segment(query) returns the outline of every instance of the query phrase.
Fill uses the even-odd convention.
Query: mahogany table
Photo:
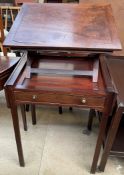
[[[101,147],[105,132],[106,125],[111,109],[111,105],[115,97],[114,89],[111,83],[111,80],[108,76],[109,82],[103,75],[102,77],[101,68],[99,71],[99,78],[97,83],[93,83],[91,78],[82,76],[69,75],[47,74],[39,75],[41,74],[32,74],[31,78],[29,79],[26,78],[26,65],[24,70],[22,70],[26,62],[26,57],[22,57],[20,62],[7,82],[5,86],[6,100],[7,98],[8,105],[11,109],[14,127],[17,146],[18,150],[20,165],[24,167],[24,161],[20,135],[19,126],[18,116],[17,111],[17,105],[30,104],[54,105],[57,106],[68,106],[85,108],[89,108],[103,112],[103,116],[101,122],[95,150],[91,169],[91,173],[95,173]],[[53,67],[53,68],[60,68],[60,70],[74,70],[75,68],[80,70],[83,69],[92,69],[93,60],[91,59],[88,61],[85,60],[89,58],[85,58],[80,58],[76,57],[72,58],[64,57],[54,57],[56,56],[50,57],[42,56],[38,56],[32,57],[33,61],[36,57],[36,59],[32,65],[33,68],[39,67],[42,68],[46,67],[49,68]],[[102,55],[100,59],[102,62]]]
[[[100,110],[103,114],[102,120],[100,126],[93,160],[91,169],[91,173],[95,173],[102,143],[105,134],[105,130],[109,114],[110,114],[113,102],[115,98],[116,94],[111,82],[106,66],[104,63],[103,54],[107,52],[109,53],[115,50],[121,50],[121,45],[117,33],[114,20],[112,13],[111,6],[107,4],[91,4],[87,5],[81,4],[53,4],[24,4],[15,21],[4,43],[4,46],[23,51],[27,51],[28,55],[23,57],[15,70],[12,77],[8,81],[6,85],[6,93],[8,105],[11,109],[19,157],[20,165],[24,167],[24,161],[19,128],[17,110],[16,106],[19,104],[44,104],[48,105],[87,107],[93,109]],[[45,55],[51,57],[50,67],[41,67],[37,64],[38,57],[46,59]],[[71,69],[67,70],[65,65],[64,69],[60,69],[63,64],[58,68],[53,63],[57,60],[60,62],[62,56],[64,65],[71,64]],[[26,62],[25,72],[20,75],[25,79],[19,78],[20,72]],[[32,66],[32,57],[34,61],[37,66],[35,67]],[[100,70],[99,67],[99,57],[100,59]],[[43,65],[47,64],[46,60]],[[35,78],[37,74],[39,78]]]
[[[119,128],[119,126],[121,119],[122,115],[124,112],[124,83],[122,78],[124,74],[124,57],[112,56],[106,56],[108,57],[104,58],[106,63],[108,67],[109,72],[114,85],[117,93],[117,99],[116,110],[114,113],[111,124],[110,125],[107,136],[104,149],[103,151],[103,155],[101,160],[99,168],[103,170],[105,167],[105,163],[106,165],[108,155],[111,154],[121,156],[123,157],[124,154],[123,149],[124,151],[123,142],[123,137],[121,136],[122,141],[121,139],[120,141],[118,137],[118,140],[120,144],[120,145],[117,144],[116,137],[120,136],[119,135],[119,133],[117,136],[117,132]],[[110,148],[115,148],[112,150],[114,150],[113,152],[109,151],[112,149]],[[122,131],[121,135],[123,135],[123,130],[120,131]],[[115,143],[113,142],[116,141]],[[121,146],[122,144],[122,148]],[[115,147],[112,147],[113,146]]]
[[[82,56],[82,52],[87,51],[98,53],[103,52],[107,52],[105,51],[111,52],[114,50],[121,50],[121,45],[117,35],[117,33],[112,14],[111,5],[95,5],[73,4],[50,4],[46,3],[42,4],[35,4],[30,4],[22,5],[22,9],[19,14],[9,34],[4,43],[4,46],[8,46],[14,49],[35,50],[41,52],[45,52],[50,54],[54,52],[54,54],[63,54],[63,52],[71,56],[71,55],[78,54]],[[93,77],[93,82],[97,82],[98,74],[98,60],[94,60],[93,72],[81,72],[81,75],[87,75]],[[30,59],[28,59],[28,65],[27,78],[30,78],[31,69],[30,64]],[[33,20],[33,25],[31,24]]]

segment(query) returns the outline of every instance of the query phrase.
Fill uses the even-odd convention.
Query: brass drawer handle
[[[37,95],[33,95],[32,98],[34,101],[37,97]]]
[[[82,98],[81,102],[84,104],[87,102],[86,99],[87,98]]]

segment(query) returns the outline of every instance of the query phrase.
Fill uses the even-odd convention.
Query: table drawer
[[[83,96],[68,95],[48,93],[41,93],[25,92],[17,92],[16,90],[15,95],[15,99],[17,103],[21,103],[19,102],[26,103],[33,103],[50,104],[57,104],[68,105],[79,106],[96,107],[96,106],[101,107],[103,108],[105,99],[104,97],[97,97],[85,96],[81,95]]]

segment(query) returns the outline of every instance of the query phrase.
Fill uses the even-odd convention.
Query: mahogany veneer
[[[23,57],[20,62],[17,66],[13,73],[13,75],[7,82],[5,88],[6,96],[8,105],[11,109],[14,126],[17,145],[18,150],[19,154],[20,165],[24,167],[24,161],[20,135],[17,110],[17,105],[30,104],[54,105],[57,106],[68,106],[88,108],[94,109],[103,112],[103,115],[101,123],[98,137],[95,151],[91,169],[91,173],[95,173],[103,138],[105,134],[105,130],[109,114],[111,110],[111,105],[115,97],[113,86],[111,84],[111,80],[109,84],[108,84],[105,78],[103,78],[100,68],[98,82],[93,84],[91,77],[78,76],[70,75],[72,76],[59,75],[53,74],[55,75],[49,75],[31,74],[30,79],[26,79],[27,67],[23,68],[26,63],[26,57]],[[71,70],[78,69],[92,69],[93,59],[90,61],[86,61],[86,58],[80,58],[58,57],[35,56],[35,57],[29,59],[34,60],[36,57],[36,61],[32,61],[32,68],[40,67],[40,68],[44,67],[51,68],[58,68],[62,70],[66,70],[71,69]]]
[[[123,57],[113,56],[107,56],[105,59],[106,63],[108,67],[109,73],[111,77],[112,81],[117,93],[117,101],[116,110],[112,118],[112,120],[108,131],[107,136],[105,143],[105,148],[104,146],[103,155],[100,164],[100,169],[104,170],[107,160],[107,158],[109,154],[118,155],[124,155],[122,150],[123,150],[121,146],[123,146],[123,139],[120,143],[120,147],[117,143],[117,141],[119,138],[116,139],[116,135],[117,133],[119,134],[119,132],[117,132],[120,129],[119,126],[120,123],[120,127],[121,127],[120,120],[121,122],[121,118],[124,111],[124,82],[122,77],[124,76],[124,68],[123,70],[124,65],[124,61]],[[117,137],[119,136],[118,134],[117,136]],[[113,151],[110,150],[112,149]],[[122,132],[121,134],[123,134]],[[120,148],[120,152],[119,150]]]
[[[47,49],[71,50],[89,50],[102,51],[109,50],[107,51],[118,50],[122,49],[119,41],[112,12],[111,6],[108,4],[101,4],[95,5],[91,4],[87,5],[82,3],[80,4],[46,3],[41,4],[35,3],[29,4],[24,4],[20,12],[17,17],[13,26],[11,29],[9,34],[4,43],[4,46],[11,46],[11,48],[30,49],[43,49]],[[31,24],[33,20],[33,25]]]
[[[108,117],[111,111],[113,103],[116,97],[116,93],[110,78],[106,64],[101,53],[110,52],[121,49],[121,45],[117,33],[111,7],[109,4],[65,4],[61,3],[49,4],[51,3],[35,4],[24,4],[17,17],[3,45],[15,49],[24,50],[28,52],[28,57],[23,57],[17,66],[12,77],[7,82],[5,89],[8,105],[11,109],[19,158],[20,165],[24,167],[24,160],[21,142],[17,110],[17,104],[38,104],[64,106],[68,106],[87,107],[101,111],[103,114],[100,125],[95,151],[91,168],[91,173],[95,173],[102,143],[105,133]],[[98,81],[93,82],[91,78],[87,75],[82,76],[76,73],[75,70],[93,70],[94,67],[96,76],[99,70]],[[98,66],[93,66],[94,62],[92,60],[100,58],[100,70]],[[41,64],[38,63],[38,56],[34,56],[33,52],[40,54]],[[102,161],[100,170],[104,171],[105,162]],[[74,74],[64,74],[69,71],[65,69],[71,70]],[[49,66],[45,68],[47,71],[46,75],[43,70],[45,65]],[[27,65],[24,72],[22,70],[27,61]],[[50,58],[46,57],[43,57],[42,55],[54,56]],[[59,63],[61,67],[56,68]],[[52,68],[53,66],[55,70],[48,70]],[[89,58],[93,54],[94,58]],[[32,63],[32,58],[33,56],[34,63]],[[106,156],[104,160],[108,159]],[[64,56],[62,60],[62,56]]]
[[[20,58],[18,57],[14,58],[10,57],[12,58],[6,57],[0,57],[0,90],[3,90],[4,85],[7,80],[11,74],[14,69]]]

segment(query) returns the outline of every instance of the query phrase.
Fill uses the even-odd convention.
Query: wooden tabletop
[[[107,51],[120,50],[121,48],[120,40],[118,38],[114,18],[112,14],[112,10],[109,4],[70,4],[46,3],[40,4],[38,3],[33,3],[29,4],[24,4],[13,25],[4,43],[4,46],[8,46],[12,48],[25,49],[45,49],[80,50],[88,50]]]

